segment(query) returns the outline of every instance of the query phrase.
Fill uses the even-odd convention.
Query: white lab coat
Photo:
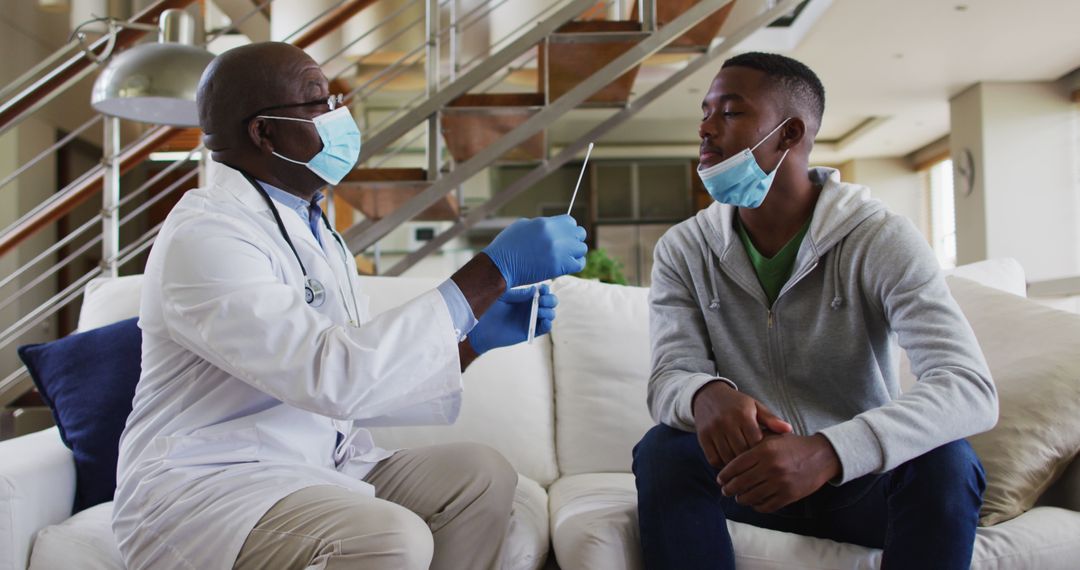
[[[356,265],[324,227],[322,248],[296,213],[274,202],[309,275],[325,284],[326,300],[318,309],[305,304],[301,269],[279,230],[264,199],[238,171],[215,163],[207,186],[187,192],[168,216],[148,259],[138,321],[143,332],[142,373],[121,443],[113,527],[128,568],[230,569],[250,530],[272,505],[290,493],[312,485],[336,485],[373,496],[373,488],[361,480],[375,464],[393,453],[376,447],[363,425],[406,423],[451,423],[460,409],[461,380],[457,341],[447,304],[436,290],[371,320],[366,314],[367,298],[357,292]],[[355,304],[360,326],[349,325]],[[344,442],[335,446],[338,432],[345,434]]]

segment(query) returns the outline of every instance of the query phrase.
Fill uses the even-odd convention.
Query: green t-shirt
[[[770,306],[774,303],[781,290],[791,275],[798,250],[810,226],[810,221],[775,255],[771,258],[764,257],[755,247],[749,235],[741,223],[737,221],[736,225],[738,233],[765,293]]]

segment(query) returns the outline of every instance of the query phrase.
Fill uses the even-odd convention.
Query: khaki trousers
[[[365,479],[376,488],[376,497],[367,497],[337,486],[319,486],[302,489],[277,502],[254,527],[238,555],[234,568],[245,570],[337,570],[341,569],[392,570],[428,569],[465,570],[498,569],[518,475],[497,451],[479,444],[457,443],[401,451],[379,463]]]

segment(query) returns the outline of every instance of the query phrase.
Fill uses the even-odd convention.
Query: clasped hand
[[[705,385],[695,396],[693,406],[698,439],[709,463],[719,471],[717,482],[725,496],[735,496],[736,502],[764,513],[772,512],[812,494],[840,473],[840,461],[828,440],[823,435],[801,436],[792,434],[792,427],[759,402],[721,382]]]

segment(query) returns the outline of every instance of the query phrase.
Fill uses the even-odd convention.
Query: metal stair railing
[[[596,0],[571,0],[551,16],[537,23],[534,27],[511,42],[505,47],[462,74],[456,79],[433,93],[421,103],[411,109],[401,117],[366,140],[362,148],[359,163],[364,163],[417,126],[428,120],[451,101],[469,90],[491,75],[495,71],[509,65],[527,50],[535,46],[560,26],[569,21],[596,3]]]
[[[12,97],[0,105],[0,135],[15,126],[94,71],[98,64],[82,50],[80,41],[73,39],[36,66],[18,78],[3,89],[3,97]],[[96,55],[100,54],[113,42],[115,49],[122,49],[135,43],[146,34],[145,30],[126,28],[119,31],[114,38],[102,37],[87,49]],[[184,8],[195,0],[159,0],[129,20],[133,24],[153,24],[161,13],[167,9]],[[58,61],[71,57],[57,66],[53,67]]]
[[[696,57],[683,67],[617,112],[565,147],[555,156],[541,163],[490,198],[482,205],[471,209],[465,217],[427,242],[419,249],[408,254],[383,274],[389,276],[399,276],[419,262],[494,213],[520,194],[579,155],[592,141],[596,141],[652,103],[684,80],[730,51],[747,37],[794,8],[802,0],[782,0],[770,9],[749,21],[703,54]]]
[[[59,239],[14,272],[0,280],[0,289],[16,286],[17,291],[0,302],[0,309],[8,308],[23,295],[53,278],[62,269],[99,244],[106,244],[104,267],[117,267],[133,259],[151,245],[160,226],[151,228],[125,247],[120,247],[118,229],[192,180],[198,173],[197,169],[190,170],[162,191],[122,217],[118,210],[150,191],[166,176],[189,162],[177,161],[132,192],[106,200],[106,209]],[[150,154],[181,132],[178,128],[158,127],[149,130],[116,152],[110,164],[96,165],[0,232],[0,256],[10,253],[27,239],[74,210],[102,189],[106,176],[115,178],[139,164]],[[457,34],[487,17],[497,6],[488,5],[486,11],[474,10],[466,14],[464,24],[454,14],[455,0],[426,0],[428,15],[424,20],[427,37],[422,47],[429,78],[427,94],[437,96],[442,86],[438,71],[440,64],[438,42],[449,34],[452,52],[455,48]],[[79,277],[0,332],[0,349],[6,349],[23,334],[77,299],[88,281],[105,273],[106,269],[98,266]],[[285,39],[305,48],[377,0],[341,0]],[[1,189],[94,127],[102,118],[97,114],[0,181]],[[70,44],[25,74],[3,92],[26,94],[25,84],[43,74],[51,82],[56,75],[48,66],[71,56],[76,45]],[[27,385],[25,371],[20,368],[0,381],[0,406],[10,401]],[[389,69],[381,82],[360,96],[367,96],[377,91],[416,60],[403,59]],[[429,153],[435,165],[441,156],[437,133],[429,117]],[[179,6],[183,0],[161,0],[153,16],[139,15],[141,24],[151,22],[162,9]],[[443,30],[438,24],[438,9],[451,5],[451,25]],[[568,0],[579,8],[572,13],[564,9],[559,11],[566,21],[588,6],[588,0]],[[63,258],[27,279],[30,270],[50,261],[65,248]],[[11,126],[43,107],[43,103],[14,116]],[[226,30],[213,30],[207,37],[212,38],[239,27],[242,21],[236,19]],[[115,124],[106,129],[107,141],[118,147]],[[274,0],[262,0],[246,17],[257,14]],[[458,79],[456,55],[452,55],[451,84]],[[69,89],[77,79],[51,87],[60,90]],[[96,227],[102,227],[104,232],[87,240],[86,236]],[[526,39],[510,44],[527,49],[532,40]],[[78,79],[85,78],[95,66],[88,63]],[[380,28],[404,10],[399,10],[375,27]],[[344,55],[347,45],[322,64]],[[551,3],[545,13],[555,11],[562,3]],[[202,151],[201,146],[190,152],[188,158]],[[526,32],[526,36],[541,38],[545,35]],[[14,109],[13,101],[9,100],[3,108]],[[463,93],[469,84],[458,83]],[[560,24],[547,19],[552,27]],[[33,85],[40,85],[44,79],[38,79]],[[94,43],[100,49],[106,44]],[[349,45],[362,41],[362,36]],[[379,45],[386,46],[393,38]]]
[[[114,242],[105,248],[104,266],[118,266],[130,262],[151,246],[161,224],[147,230],[122,248],[118,241],[118,230],[185,186],[190,187],[200,169],[192,168],[154,195],[144,199],[148,192],[156,189],[167,176],[177,174],[202,149],[200,145],[183,160],[177,161],[113,203],[106,202],[106,209],[58,239],[0,281],[0,289],[16,289],[0,301],[0,310],[7,309],[27,293],[49,282],[60,271],[100,244]],[[116,176],[133,168],[182,130],[170,127],[158,127],[149,130],[122,148],[114,160],[118,169],[106,164],[95,165],[13,223],[0,234],[0,256],[10,253],[35,234],[66,215],[97,193],[102,187],[106,176]],[[0,331],[0,350],[6,350],[27,332],[79,298],[86,283],[106,272],[100,265],[77,277],[43,303],[15,317],[15,321]],[[9,95],[16,93],[16,99],[24,98],[35,89],[67,90],[96,67],[89,63],[78,69],[78,79],[48,68],[57,62],[69,69],[76,57],[70,57],[73,49],[70,43],[2,90]],[[307,47],[377,0],[342,0],[301,26],[286,39],[301,47]],[[94,116],[0,180],[0,190],[85,133],[103,119],[101,115]],[[6,405],[30,387],[24,367],[20,367],[0,380],[0,405]],[[45,103],[29,106],[13,99],[3,104],[10,128],[43,107]],[[162,0],[135,18],[152,22],[162,10],[180,5],[181,0]],[[243,22],[237,19],[227,28],[207,35],[212,38],[236,28]],[[274,0],[263,0],[248,16],[255,14]],[[94,228],[103,228],[103,232],[87,239]],[[63,259],[53,262],[56,255],[65,248]],[[46,263],[51,263],[35,274],[30,272]],[[126,206],[131,209],[119,217],[120,208]],[[105,44],[100,41],[91,45],[101,49]],[[112,143],[119,147],[118,137],[113,136]],[[68,78],[62,82],[55,77],[62,76]],[[135,206],[134,200],[144,200]],[[110,139],[107,127],[106,142]]]
[[[654,32],[557,99],[546,106],[526,121],[467,161],[437,180],[408,202],[385,217],[373,223],[359,223],[342,233],[349,248],[355,252],[363,251],[377,242],[391,231],[434,204],[455,188],[492,163],[502,155],[520,144],[572,109],[576,108],[592,95],[654,53],[733,0],[701,0],[660,29]],[[401,124],[408,125],[406,118],[426,118],[438,111],[440,107],[464,92],[468,87],[451,84],[403,118]],[[458,81],[471,87],[489,75],[491,70],[486,65],[475,68],[461,77]],[[515,51],[504,54],[502,59],[492,58],[498,69],[510,63],[516,55],[524,51],[519,45],[527,36],[522,36],[507,48],[515,47]],[[392,127],[375,135],[374,139],[396,138],[402,134],[404,126]],[[537,24],[532,32],[543,31],[545,37],[559,27],[548,20]],[[573,3],[567,8],[576,8],[578,3]]]
[[[56,97],[68,90],[95,69],[98,63],[81,53],[63,62],[59,68],[50,71],[47,64],[62,60],[78,49],[79,42],[73,40],[4,88],[3,93],[18,93],[0,107],[8,111],[9,121],[0,124],[0,132],[15,126]],[[76,207],[90,198],[100,189],[104,174],[103,165],[94,167],[0,232],[0,258],[40,230],[71,212]],[[125,172],[143,161],[151,151],[168,141],[181,130],[169,127],[163,127],[146,133],[123,149],[121,171]],[[103,119],[101,114],[94,114],[90,119],[22,165],[0,182],[0,190],[77,138]],[[164,10],[192,3],[194,1],[160,0],[127,22],[141,24],[152,23]],[[119,32],[115,47],[121,49],[132,44],[146,32],[138,29],[124,30]],[[98,54],[108,42],[103,37],[86,49]],[[208,35],[208,41],[241,25],[244,21],[238,20],[228,28]],[[249,18],[274,0],[263,0],[259,7],[243,16]],[[70,70],[78,68],[77,77],[73,77]],[[56,79],[62,76],[71,77],[66,82]],[[35,103],[27,103],[24,99],[33,99]]]

